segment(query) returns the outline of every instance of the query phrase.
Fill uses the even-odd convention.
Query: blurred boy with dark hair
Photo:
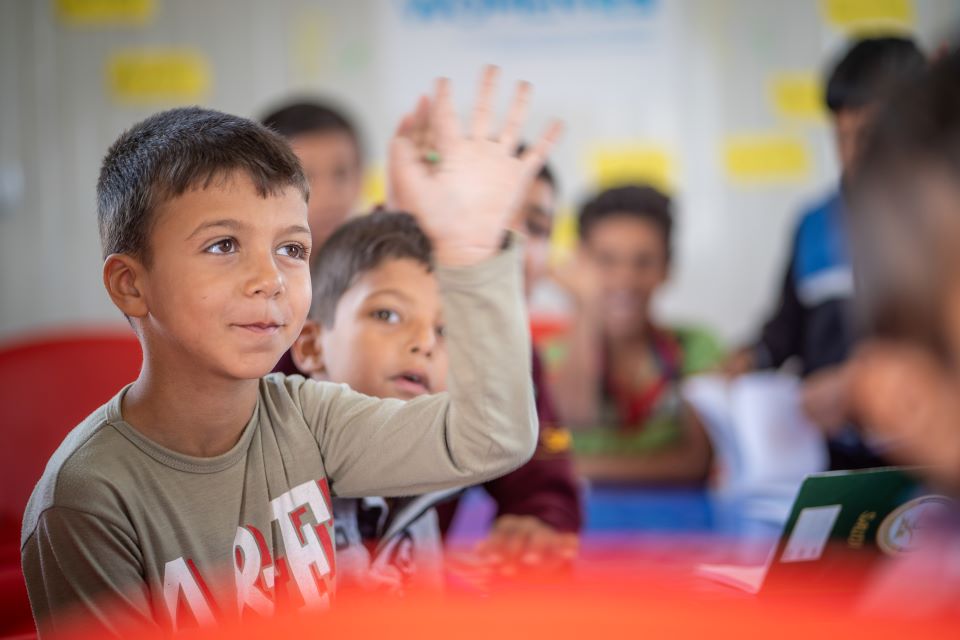
[[[960,498],[960,51],[953,51],[904,84],[878,115],[866,143],[851,200],[852,255],[857,281],[857,313],[866,337],[852,359],[853,409],[869,434],[887,443],[885,454],[896,463],[912,465],[934,491]],[[910,552],[898,554],[875,576],[860,608],[871,614],[899,611],[916,619],[938,615],[955,616],[960,593],[960,515],[955,501],[944,512],[941,500],[939,511],[901,514],[902,532],[910,542]]]
[[[854,260],[857,276],[859,317],[870,339],[855,359],[856,409],[871,432],[890,442],[890,456],[901,463],[931,465],[933,473],[960,494],[960,267],[960,52],[953,52],[908,83],[880,113],[866,145],[863,162],[856,182],[852,223]]]
[[[765,325],[758,342],[736,353],[724,366],[729,374],[740,374],[751,370],[778,367],[790,360],[797,359],[804,379],[803,402],[806,412],[830,438],[831,467],[837,469],[855,468],[883,464],[876,454],[864,445],[851,425],[849,401],[849,369],[844,366],[855,342],[850,307],[854,284],[849,258],[845,195],[846,185],[856,174],[862,151],[862,139],[879,107],[900,81],[924,69],[926,59],[911,39],[899,37],[879,37],[860,40],[852,45],[833,68],[826,86],[826,104],[831,113],[841,170],[840,186],[834,193],[802,215],[795,234],[776,312]]]
[[[361,140],[356,126],[344,113],[330,105],[310,100],[301,100],[286,104],[270,112],[260,120],[263,124],[286,138],[300,161],[309,184],[312,196],[308,208],[308,217],[314,244],[317,248],[355,211],[361,191],[363,178],[363,157]]]
[[[668,277],[672,258],[673,218],[671,198],[648,185],[629,185],[603,191],[584,203],[579,218],[580,254],[571,271],[561,272],[559,279],[571,294],[576,307],[573,325],[565,341],[566,355],[559,364],[555,396],[564,418],[575,425],[574,438],[578,469],[595,480],[644,483],[703,483],[708,476],[712,453],[708,437],[695,412],[680,396],[680,385],[685,376],[716,367],[723,353],[712,335],[698,328],[661,326],[653,317],[653,299]]]

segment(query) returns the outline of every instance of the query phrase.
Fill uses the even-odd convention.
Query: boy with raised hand
[[[155,625],[171,630],[249,614],[270,615],[279,607],[312,608],[329,603],[335,569],[329,496],[410,495],[483,481],[516,467],[532,454],[537,434],[529,372],[529,345],[517,248],[503,237],[516,204],[560,132],[555,124],[524,157],[513,155],[530,88],[521,86],[499,139],[489,138],[495,70],[486,70],[468,136],[460,133],[447,81],[439,80],[434,97],[421,99],[416,112],[403,120],[391,144],[391,189],[409,195],[420,224],[433,241],[445,316],[457,327],[448,337],[451,391],[406,402],[369,398],[340,385],[267,374],[300,332],[310,301],[306,179],[288,146],[279,136],[248,120],[198,108],[175,109],[152,116],[124,133],[106,154],[98,186],[98,214],[105,257],[104,282],[111,299],[130,320],[141,342],[145,360],[139,378],[73,430],[51,459],[26,509],[21,543],[24,574],[41,635],[64,628],[72,611],[115,633],[130,626]],[[413,121],[437,143],[427,158],[416,151]]]

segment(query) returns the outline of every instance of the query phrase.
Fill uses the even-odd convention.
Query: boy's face
[[[643,329],[648,320],[650,302],[655,292],[667,278],[668,266],[665,242],[662,230],[650,221],[625,214],[611,216],[600,221],[593,226],[583,243],[586,256],[596,266],[601,288],[601,303],[604,309],[604,330],[607,336],[614,338],[630,337]]]
[[[362,185],[362,171],[358,149],[354,141],[348,134],[337,131],[305,134],[290,139],[291,146],[301,163],[310,185],[309,220],[314,246],[319,247],[353,212],[359,198]]]
[[[857,160],[867,131],[876,111],[875,106],[867,106],[859,108],[852,108],[842,109],[834,114],[833,122],[835,139],[842,172],[846,176],[851,176],[855,173]]]
[[[347,384],[355,390],[371,396],[408,399],[424,394],[446,390],[447,354],[444,341],[441,300],[436,276],[415,259],[388,259],[360,276],[338,301],[332,327],[325,327],[309,320],[294,348],[295,363],[312,377]]]
[[[219,375],[234,379],[255,379],[269,372],[298,335],[309,308],[311,289],[307,255],[311,246],[305,204],[301,192],[290,187],[277,196],[261,198],[248,177],[240,171],[205,188],[192,190],[158,207],[149,240],[152,261],[138,284],[146,306],[146,316],[137,319],[155,361],[167,361],[170,366],[205,367]]]
[[[542,179],[536,179],[528,189],[511,227],[514,230],[526,235],[524,262],[525,287],[528,294],[536,284],[546,275],[549,261],[550,239],[554,212],[556,204],[553,185]]]

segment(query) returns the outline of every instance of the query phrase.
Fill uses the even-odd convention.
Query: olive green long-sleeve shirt
[[[464,268],[436,270],[443,298],[450,366],[448,392],[408,401],[370,398],[341,385],[273,374],[260,380],[258,403],[237,444],[228,452],[213,458],[197,458],[171,451],[149,440],[123,419],[120,408],[125,389],[74,429],[52,457],[27,506],[22,531],[22,563],[34,614],[42,635],[65,627],[74,612],[114,633],[144,625],[173,630],[250,614],[269,615],[282,608],[325,607],[331,595],[335,565],[330,496],[411,495],[489,480],[520,466],[534,451],[537,427],[530,373],[530,347],[522,294],[518,247],[514,245],[482,264]]]

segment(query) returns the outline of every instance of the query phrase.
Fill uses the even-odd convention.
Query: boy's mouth
[[[430,393],[429,377],[424,373],[417,371],[405,371],[390,378],[393,383],[401,390],[412,395],[420,395]]]
[[[256,322],[258,323],[235,324],[235,327],[246,330],[259,335],[271,335],[278,332],[283,325],[282,323],[266,322]]]

